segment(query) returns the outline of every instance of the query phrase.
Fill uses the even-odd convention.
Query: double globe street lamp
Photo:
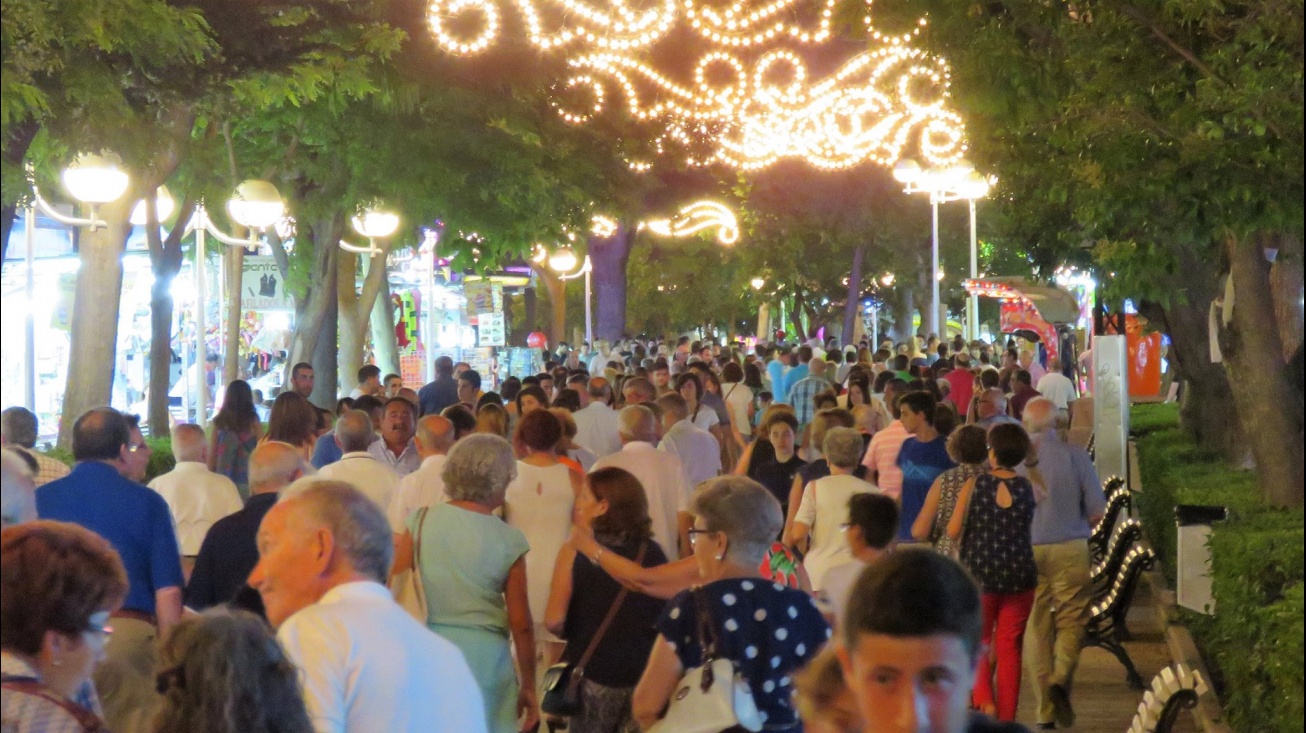
[[[592,262],[588,254],[581,260],[570,245],[566,245],[550,253],[541,246],[537,247],[532,259],[537,264],[546,264],[563,282],[584,276],[585,330],[585,339],[590,348],[594,348],[592,310]]]
[[[924,170],[916,160],[908,158],[899,161],[893,169],[894,178],[905,185],[905,192],[909,194],[921,193],[929,195],[932,208],[932,307],[930,317],[930,331],[945,341],[947,336],[940,331],[939,319],[941,310],[940,293],[941,270],[939,263],[939,235],[938,204],[965,199],[969,204],[970,242],[970,279],[978,278],[978,260],[976,226],[976,200],[988,196],[992,181],[977,172],[969,162],[963,160],[946,167],[933,166]],[[972,293],[967,302],[967,328],[970,340],[979,339],[978,297]]]

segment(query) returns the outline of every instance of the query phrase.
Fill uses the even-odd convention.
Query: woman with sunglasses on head
[[[33,521],[5,528],[0,536],[0,713],[6,731],[40,731],[54,733],[91,733],[105,730],[90,674],[104,660],[110,632],[108,625],[111,613],[118,609],[128,589],[127,574],[118,555],[103,538],[75,524],[50,521]]]

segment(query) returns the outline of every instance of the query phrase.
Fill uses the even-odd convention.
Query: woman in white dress
[[[737,363],[732,361],[726,364],[722,370],[721,393],[731,414],[732,426],[738,427],[739,431],[744,434],[751,434],[752,419],[755,411],[753,390],[744,381],[744,369]]]
[[[842,534],[843,527],[848,521],[848,502],[851,497],[860,493],[879,493],[879,487],[851,475],[859,463],[864,445],[861,435],[856,429],[837,427],[826,432],[823,445],[825,455],[832,475],[810,482],[804,489],[801,502],[793,523],[784,540],[786,544],[801,548],[806,544],[806,554],[803,562],[812,581],[813,591],[818,591],[827,569],[853,560],[851,552]]]
[[[514,440],[518,456],[517,478],[507,487],[503,512],[505,521],[525,535],[530,548],[525,559],[529,606],[536,628],[537,663],[547,667],[561,652],[564,644],[545,629],[543,625],[554,564],[571,528],[574,503],[583,485],[583,475],[558,459],[557,447],[563,437],[563,427],[558,417],[547,410],[534,410],[521,415]]]

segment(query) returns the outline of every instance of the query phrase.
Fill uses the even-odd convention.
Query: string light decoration
[[[725,205],[714,201],[705,200],[692,203],[683,207],[672,218],[649,220],[641,223],[639,228],[645,228],[657,235],[680,238],[692,236],[704,230],[715,229],[717,242],[726,246],[734,245],[740,239],[740,229],[733,211]]]
[[[573,73],[559,84],[558,111],[567,123],[582,124],[605,111],[613,94],[623,97],[628,112],[637,119],[661,124],[655,143],[659,154],[672,147],[694,149],[684,161],[693,167],[720,163],[744,170],[760,169],[786,158],[797,158],[823,169],[845,168],[867,161],[892,166],[912,144],[930,165],[949,165],[966,153],[964,124],[948,107],[950,77],[946,62],[910,46],[927,23],[922,17],[908,33],[882,33],[872,22],[868,0],[864,22],[872,50],[854,56],[824,78],[812,78],[798,50],[830,42],[835,0],[736,0],[726,7],[711,0],[661,0],[642,10],[629,7],[626,0],[607,0],[600,8],[579,0],[510,0],[522,17],[530,43],[544,50],[576,45],[578,52],[567,60]],[[439,44],[454,54],[475,54],[489,47],[498,35],[500,12],[495,0],[431,0],[430,24]],[[647,58],[650,48],[680,23],[706,42],[689,81],[679,81],[662,74]],[[629,161],[635,171],[649,170],[651,160]],[[452,26],[472,30],[469,34],[453,34]]]

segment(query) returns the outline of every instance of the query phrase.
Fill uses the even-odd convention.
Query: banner
[[[241,299],[242,310],[267,311],[294,311],[293,299],[287,291],[275,259],[270,256],[252,256],[246,255],[243,260]]]

